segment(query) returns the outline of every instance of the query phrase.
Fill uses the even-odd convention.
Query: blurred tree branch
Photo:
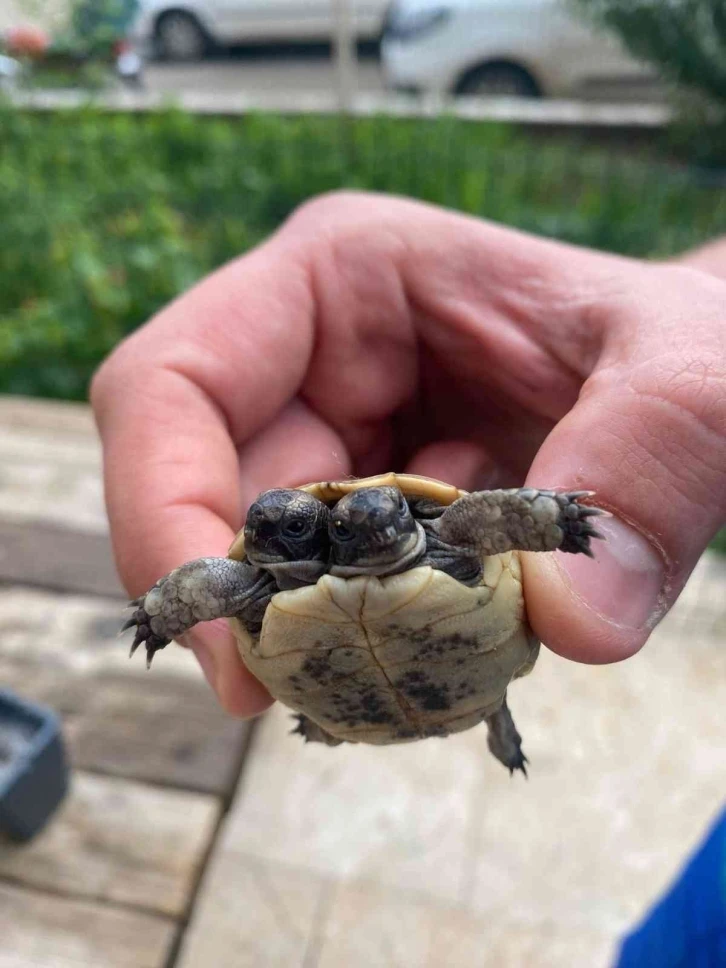
[[[697,135],[693,155],[711,155],[710,160],[726,161],[726,0],[569,0],[572,7],[618,35],[625,46],[635,57],[653,65],[662,79],[673,86],[680,117],[679,128],[682,133],[686,128]]]
[[[726,102],[726,0],[573,0],[575,6],[619,35],[626,47],[636,56],[655,65],[664,78],[699,91],[720,102]]]

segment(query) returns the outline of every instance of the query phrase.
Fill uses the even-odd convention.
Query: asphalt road
[[[327,50],[278,51],[274,50],[236,53],[189,65],[150,63],[146,69],[146,87],[152,92],[172,96],[183,92],[200,93],[243,93],[247,95],[296,93],[303,94],[324,94],[335,92],[335,68]],[[378,60],[372,55],[358,58],[357,88],[360,93],[378,93],[384,91]]]

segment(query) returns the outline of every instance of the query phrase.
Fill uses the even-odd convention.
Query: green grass
[[[336,118],[255,116],[235,120],[198,118],[174,111],[149,116],[105,115],[92,109],[53,115],[28,113],[0,109],[0,223],[4,232],[0,265],[0,391],[76,399],[84,398],[91,371],[120,338],[147,319],[156,309],[208,271],[264,238],[302,201],[320,192],[341,187],[357,187],[410,195],[562,239],[626,253],[649,255],[670,254],[726,229],[726,194],[718,187],[700,187],[664,164],[620,158],[570,142],[547,143],[502,127],[442,119],[436,121],[371,118],[344,125]]]

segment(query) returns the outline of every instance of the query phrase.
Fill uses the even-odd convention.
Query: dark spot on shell
[[[302,666],[302,671],[316,682],[321,683],[327,678],[331,671],[331,666],[329,652],[320,655],[314,654],[307,656]]]
[[[420,696],[422,702],[423,708],[430,711],[450,709],[451,705],[447,686],[437,686],[433,684],[429,684],[421,689]]]
[[[387,711],[383,709],[379,711],[366,713],[361,717],[363,721],[369,724],[387,724],[393,722],[393,716]]]
[[[408,670],[401,678],[397,684],[411,682],[417,682],[424,681],[426,678],[425,674],[421,671],[417,670]]]
[[[448,683],[437,684],[428,679],[422,672],[410,669],[393,684],[402,691],[406,697],[425,710],[432,711],[447,710],[451,708]]]
[[[380,724],[389,723],[393,721],[392,715],[385,707],[382,697],[376,692],[370,689],[366,689],[361,696],[361,705],[362,709],[361,716],[361,721],[371,724]]]

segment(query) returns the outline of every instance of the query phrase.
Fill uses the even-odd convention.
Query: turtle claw
[[[560,551],[571,553],[581,553],[591,558],[595,557],[590,546],[590,539],[606,540],[605,536],[594,528],[589,522],[590,518],[601,516],[607,517],[611,516],[608,512],[596,507],[578,504],[580,498],[593,496],[594,492],[590,491],[574,491],[557,495],[557,500],[561,510],[558,524],[564,533],[563,540],[559,547]]]
[[[528,774],[526,765],[529,761],[527,757],[522,752],[520,748],[518,751],[519,755],[516,759],[509,762],[508,767],[510,776],[514,775],[515,770],[519,770],[522,772],[526,779],[528,779]]]
[[[573,553],[581,553],[592,559],[596,558],[590,546],[590,539],[595,538],[605,540],[604,536],[597,532],[589,530],[578,533],[566,533],[565,538],[559,550],[564,552]]]
[[[165,638],[155,633],[150,626],[150,618],[143,607],[138,607],[131,618],[125,622],[119,634],[122,634],[130,628],[135,628],[135,636],[129,649],[129,658],[133,657],[140,645],[144,644],[146,648],[147,659],[146,661],[147,669],[151,668],[152,661],[156,652],[164,648],[170,643],[171,639]],[[143,598],[138,601],[143,602]]]
[[[137,631],[136,635],[131,645],[129,652],[129,658],[132,658],[138,648],[144,640],[143,634],[139,631]]]
[[[580,510],[580,517],[583,518],[594,516],[612,517],[611,513],[600,508],[591,506],[582,506]]]

